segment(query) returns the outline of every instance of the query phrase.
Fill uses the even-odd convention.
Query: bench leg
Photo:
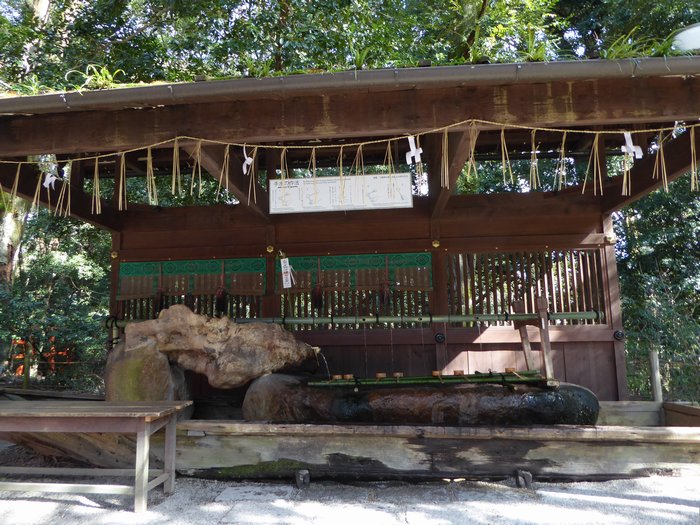
[[[175,413],[169,416],[168,424],[166,424],[164,452],[164,472],[169,475],[165,481],[163,487],[164,493],[167,494],[174,492],[175,480],[175,466],[176,444],[176,428],[177,418]]]
[[[149,461],[150,429],[150,423],[144,422],[141,430],[137,434],[137,441],[135,467],[135,474],[134,497],[135,495],[134,508],[135,512],[142,512],[146,510],[147,506],[148,479]]]

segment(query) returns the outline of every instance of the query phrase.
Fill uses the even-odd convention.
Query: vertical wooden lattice
[[[555,324],[592,324],[605,323],[604,316],[605,308],[601,260],[599,250],[553,250],[534,252],[464,253],[453,253],[448,256],[449,312],[454,315],[497,314],[511,312],[511,305],[514,300],[523,299],[527,313],[535,313],[537,296],[547,296],[550,312],[567,313],[598,311],[602,317],[597,320],[558,320]]]

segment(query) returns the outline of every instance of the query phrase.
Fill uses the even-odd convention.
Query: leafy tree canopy
[[[695,2],[667,0],[631,0],[622,4],[614,1],[542,0],[437,0],[429,2],[410,0],[269,0],[247,1],[204,0],[193,2],[182,0],[7,0],[0,10],[0,81],[25,93],[85,84],[80,74],[93,75],[88,66],[97,64],[125,72],[118,82],[141,82],[191,80],[196,75],[227,76],[261,76],[283,72],[410,66],[425,61],[435,64],[490,61],[545,60],[607,56],[620,57],[672,53],[667,36],[696,20],[700,11]]]

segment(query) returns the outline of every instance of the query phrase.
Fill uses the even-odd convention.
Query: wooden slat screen
[[[118,310],[121,317],[131,320],[149,319],[155,317],[160,310],[175,304],[186,304],[197,313],[213,316],[215,312],[215,294],[220,285],[226,289],[228,296],[226,313],[229,317],[250,318],[259,317],[265,290],[265,259],[226,259],[225,260],[173,261],[133,263],[124,263],[120,264],[119,286],[116,298]]]
[[[280,298],[282,315],[286,317],[393,316],[415,316],[428,315],[430,293],[432,289],[432,259],[429,253],[412,254],[382,254],[347,256],[307,257],[290,258],[290,262],[294,270],[295,284],[286,291],[282,286],[281,276],[277,267],[277,293]],[[313,303],[313,291],[317,284],[321,284],[322,306],[317,309]],[[302,330],[315,328],[312,324],[295,327]],[[397,323],[402,327],[414,326],[412,323]],[[344,325],[343,328],[358,328],[353,325]],[[365,328],[378,328],[372,324]]]
[[[550,312],[574,312],[597,311],[601,314],[599,320],[564,320],[552,321],[553,324],[604,324],[605,305],[601,256],[599,249],[585,250],[553,250],[533,252],[467,253],[453,253],[448,255],[449,313],[454,314],[494,314],[512,312],[511,307],[514,300],[524,299],[526,312],[535,312],[535,301],[538,296],[544,296],[548,298]],[[506,324],[501,322],[492,324]]]

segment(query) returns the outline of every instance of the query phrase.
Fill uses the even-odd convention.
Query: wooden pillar
[[[518,330],[521,338],[521,342],[526,363],[527,370],[534,370],[538,367],[536,367],[527,330],[527,321],[514,321],[514,328]],[[525,313],[525,302],[522,300],[517,300],[513,302],[512,308],[514,313]]]
[[[149,457],[149,449],[151,429],[151,424],[145,420],[140,423],[142,427],[137,433],[137,442],[135,464],[134,503],[134,512],[145,512],[147,507],[148,485]]]
[[[119,280],[119,252],[121,245],[121,233],[112,233],[112,244],[110,258],[111,264],[110,287],[110,299],[109,308],[110,316],[119,316],[120,313],[116,298],[118,290]]]
[[[278,264],[275,254],[274,253],[266,256],[266,279],[265,292],[262,305],[262,317],[281,317],[281,307],[278,295],[276,293],[276,264]]]
[[[604,274],[603,274],[606,298],[606,315],[608,325],[617,333],[623,334],[623,328],[621,307],[620,290],[614,244],[615,237],[613,228],[612,217],[609,215],[603,218],[603,226],[605,237],[608,242],[601,252]],[[617,385],[618,400],[628,400],[628,389],[624,342],[616,338],[613,340]]]
[[[548,303],[547,298],[542,296],[537,298],[538,326],[540,334],[540,346],[542,354],[542,359],[544,366],[545,374],[545,378],[549,380],[554,378],[553,369],[553,364],[551,352],[551,346],[549,334],[548,317]]]
[[[431,311],[432,315],[445,315],[449,314],[448,303],[447,261],[447,253],[437,247],[432,253],[432,267],[433,289]],[[435,354],[436,364],[434,370],[444,371],[448,363],[447,345],[447,341],[438,342],[435,336],[439,333],[446,335],[447,329],[447,323],[432,323],[432,329],[433,339],[435,342]]]
[[[601,251],[604,284],[606,299],[606,309],[607,323],[616,333],[623,334],[623,330],[620,295],[620,290],[614,244],[615,236],[611,215],[603,215],[602,220],[603,232],[606,240],[606,244]],[[618,338],[614,338],[613,343],[617,385],[617,394],[618,400],[628,400],[628,394],[624,342]],[[604,136],[600,137],[599,148],[600,163],[602,170],[601,177],[605,180],[607,173]]]
[[[167,494],[174,492],[176,471],[175,465],[176,453],[176,435],[177,413],[173,413],[168,416],[168,420],[165,431],[164,456],[164,473],[168,475],[168,477],[165,481],[163,487],[164,493]]]
[[[275,239],[275,226],[271,225],[267,227],[266,237],[267,241],[267,247],[271,247],[272,251],[268,252],[266,247],[266,267],[265,292],[263,297],[261,317],[280,317],[281,313],[281,307],[279,299],[276,293],[276,282],[277,276],[276,271],[277,257],[276,259],[277,249]],[[270,172],[268,171],[268,177]]]

